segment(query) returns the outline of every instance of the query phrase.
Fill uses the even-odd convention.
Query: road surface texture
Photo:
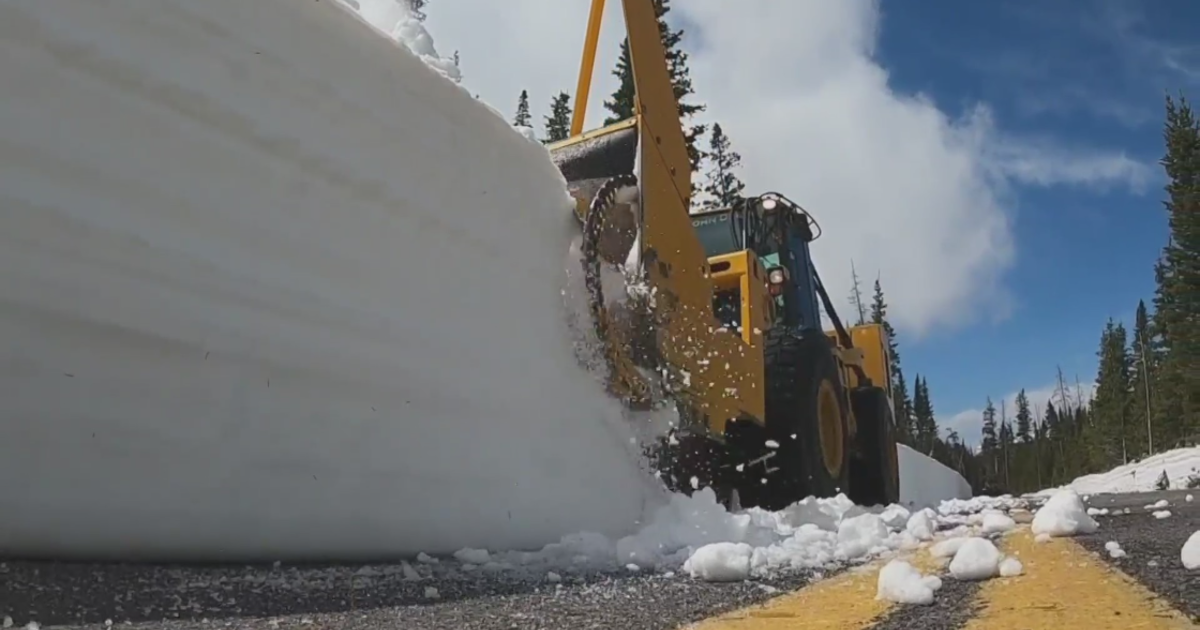
[[[433,577],[412,581],[413,566],[243,566],[113,565],[10,561],[0,566],[0,616],[9,615],[17,627],[35,619],[44,627],[103,627],[108,619],[117,626],[171,630],[189,628],[402,628],[406,630],[544,628],[744,630],[775,628],[971,629],[1048,628],[1184,628],[1200,626],[1200,572],[1189,572],[1180,565],[1179,552],[1185,538],[1200,527],[1200,501],[1185,502],[1186,491],[1089,497],[1089,505],[1121,513],[1097,516],[1102,528],[1095,534],[1037,544],[1025,526],[997,541],[1003,550],[1024,562],[1025,573],[1017,578],[964,583],[945,576],[932,606],[895,605],[875,600],[878,563],[847,569],[815,582],[806,574],[769,582],[707,584],[684,577],[628,573],[555,576],[459,570],[450,563],[420,567]],[[920,550],[906,558],[925,573],[942,571],[929,555]],[[1166,499],[1171,516],[1159,519],[1144,507]],[[1111,559],[1104,544],[1115,539],[1129,555]]]

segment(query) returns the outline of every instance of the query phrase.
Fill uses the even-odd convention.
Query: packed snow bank
[[[1156,491],[1159,478],[1165,471],[1169,481],[1169,489],[1186,489],[1187,481],[1193,476],[1200,476],[1200,446],[1171,450],[1148,457],[1140,461],[1120,466],[1106,472],[1088,475],[1077,478],[1066,486],[1081,494],[1121,493]],[[1061,488],[1052,488],[1036,493],[1043,496],[1052,495]]]
[[[0,434],[0,553],[221,558],[343,557],[452,552],[459,548],[535,548],[581,529],[620,538],[659,500],[619,412],[576,362],[561,311],[565,248],[574,229],[563,182],[545,152],[457,85],[335,3],[233,0],[73,3],[16,0],[4,3],[0,82],[9,87],[0,103],[0,222],[0,337],[4,338]]]
[[[940,502],[951,499],[969,499],[972,495],[972,490],[968,482],[960,474],[937,461],[901,444],[898,448],[898,461],[900,476],[900,498],[902,504],[919,507],[937,506]]]
[[[983,523],[1017,505],[1013,500],[980,497],[910,513],[900,505],[863,507],[854,505],[843,495],[827,499],[810,498],[775,513],[755,508],[731,514],[718,504],[712,490],[705,487],[691,496],[675,495],[637,532],[616,540],[592,532],[571,535],[538,551],[487,552],[465,548],[455,555],[460,562],[488,570],[523,570],[540,577],[553,573],[559,579],[570,572],[602,570],[630,570],[666,573],[678,571],[702,581],[737,581],[770,577],[800,571],[826,571],[921,547],[937,530],[952,527],[950,534],[960,536],[935,543],[929,550],[936,557],[954,557],[965,543],[987,533]],[[924,598],[896,568],[897,575],[880,578],[881,598]],[[1004,565],[998,556],[995,565],[987,569],[988,576],[1020,573],[1020,566]],[[429,562],[417,569],[430,575],[438,569]],[[972,517],[973,524],[959,524],[958,519],[964,517]]]

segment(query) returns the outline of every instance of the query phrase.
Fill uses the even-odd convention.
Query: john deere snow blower
[[[634,409],[673,404],[681,418],[674,432],[661,438],[652,453],[668,485],[677,492],[710,485],[728,501],[776,509],[809,495],[830,496],[842,491],[859,503],[886,503],[898,500],[899,488],[889,374],[888,337],[879,325],[843,326],[810,258],[809,244],[820,234],[820,227],[806,210],[777,192],[740,199],[730,207],[697,214],[689,214],[691,169],[652,0],[622,0],[635,85],[635,115],[598,130],[582,132],[604,1],[592,0],[570,138],[550,146],[553,158],[569,184],[581,230],[581,260],[590,319],[602,351],[605,376],[610,392]],[[622,277],[616,306],[604,277]],[[833,325],[830,331],[822,330],[820,305]]]

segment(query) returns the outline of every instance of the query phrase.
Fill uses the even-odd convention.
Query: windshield
[[[734,233],[730,222],[730,210],[725,210],[692,217],[692,225],[707,257],[711,257],[730,253],[741,249],[734,237]]]

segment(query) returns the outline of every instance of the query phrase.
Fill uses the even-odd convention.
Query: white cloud
[[[1002,132],[983,104],[958,117],[946,114],[925,96],[898,93],[889,85],[887,73],[873,56],[881,24],[878,3],[866,0],[753,2],[733,4],[723,0],[675,2],[670,16],[687,24],[693,79],[699,100],[708,104],[707,118],[719,120],[743,158],[748,191],[780,190],[814,213],[825,231],[813,254],[835,300],[842,305],[849,289],[851,259],[867,284],[881,274],[895,326],[912,339],[938,328],[966,324],[980,317],[1004,317],[1012,303],[1002,279],[1017,255],[1010,218],[1014,184],[1145,186],[1145,167],[1121,154],[1059,146],[1043,138],[1034,142]],[[506,0],[439,0],[428,8],[428,25],[444,55],[461,50],[464,86],[510,115],[520,91],[528,88],[538,126],[554,93],[574,90],[589,1]],[[602,120],[601,104],[615,86],[611,71],[623,29],[619,0],[608,2],[589,111],[589,128]]]
[[[943,435],[952,430],[956,431],[964,442],[972,446],[977,446],[981,440],[983,407],[962,410],[939,422]],[[1045,413],[1048,403],[1053,402],[1057,409],[1062,407],[1062,398],[1057,383],[1025,390],[1032,411],[1039,420]],[[1084,404],[1092,399],[1095,387],[1094,382],[1082,382],[1078,384],[1071,383],[1064,386],[1067,403],[1072,406],[1079,406],[1081,398]],[[1010,423],[1015,422],[1017,390],[999,398],[993,398],[992,401],[997,411],[997,425],[1001,421],[1002,404]]]

